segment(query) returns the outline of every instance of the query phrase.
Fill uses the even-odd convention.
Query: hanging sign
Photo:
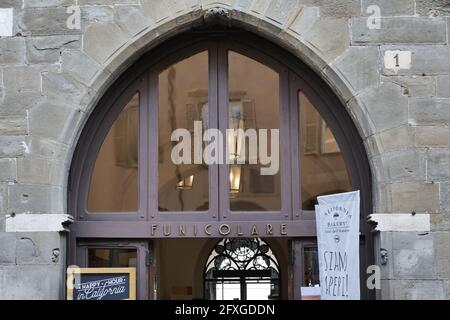
[[[67,273],[68,277],[67,282],[67,300],[136,300],[136,268],[68,268]]]
[[[360,300],[359,251],[359,228],[360,206],[360,196],[359,191],[351,192],[318,197],[318,205],[316,205],[316,222],[319,260],[319,271],[321,291],[321,300]]]

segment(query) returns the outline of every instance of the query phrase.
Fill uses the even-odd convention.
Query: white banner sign
[[[318,197],[318,205],[316,205],[316,221],[318,248],[321,295],[321,300],[360,300],[359,251],[359,233],[360,199],[359,191],[345,193]]]

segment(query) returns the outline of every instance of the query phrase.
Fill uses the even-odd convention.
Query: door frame
[[[77,266],[81,268],[88,268],[88,249],[136,249],[136,255],[137,259],[136,266],[136,299],[141,300],[147,300],[151,297],[150,292],[153,292],[153,285],[151,281],[154,270],[152,270],[152,257],[154,256],[151,243],[147,240],[132,240],[128,241],[125,239],[113,240],[115,239],[92,239],[83,239],[78,242],[76,254],[77,254]]]

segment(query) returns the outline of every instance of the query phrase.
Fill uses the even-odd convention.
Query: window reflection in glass
[[[139,95],[137,92],[121,112],[115,121],[105,139],[98,154],[92,175],[90,185],[87,208],[91,212],[134,212],[138,210],[138,149],[139,105]]]
[[[158,206],[160,211],[206,211],[209,207],[209,197],[208,190],[209,186],[208,167],[204,164],[194,164],[193,152],[194,132],[194,122],[199,121],[203,130],[208,127],[208,53],[204,51],[171,66],[159,74],[159,110],[158,114],[159,130],[159,166],[158,170],[159,178]],[[171,136],[175,129],[188,129],[191,136],[191,159],[193,164],[174,164],[171,157],[172,149],[177,145],[179,141],[171,141]]]
[[[124,249],[102,248],[88,248],[88,268],[110,268],[137,267],[137,254],[136,249]]]
[[[230,209],[234,211],[277,211],[281,210],[280,183],[280,169],[278,164],[277,170],[274,174],[266,175],[261,174],[261,168],[269,165],[262,165],[259,153],[262,144],[259,138],[259,130],[268,129],[266,146],[268,157],[274,151],[278,160],[279,154],[274,147],[279,145],[278,138],[275,144],[271,144],[271,129],[279,129],[280,124],[279,91],[279,75],[275,71],[256,61],[237,53],[229,51],[229,129],[242,130],[248,133],[247,129],[254,129],[257,134],[233,135],[228,137],[228,155],[235,164],[239,158],[246,161],[241,164],[229,165]],[[249,152],[249,145],[256,145],[257,153]]]
[[[301,91],[299,95],[300,106],[299,119],[301,134],[301,189],[302,209],[307,210],[314,210],[314,205],[317,204],[317,196],[351,191],[351,187],[345,163],[341,152],[333,134],[323,119],[310,101]]]
[[[304,247],[304,273],[303,282],[302,286],[307,287],[312,287],[319,284],[319,273],[318,254],[317,247]]]

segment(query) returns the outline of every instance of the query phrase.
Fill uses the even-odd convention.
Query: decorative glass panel
[[[205,298],[213,300],[271,300],[280,298],[280,287],[279,264],[270,246],[262,238],[225,238],[218,242],[211,253],[207,261],[204,275],[205,287]]]
[[[307,210],[314,210],[314,205],[317,204],[317,196],[351,191],[351,187],[345,163],[342,154],[331,130],[310,101],[301,91],[299,95],[300,106],[299,119],[301,134],[301,189],[302,209]]]
[[[138,149],[139,115],[139,95],[137,92],[121,112],[111,128],[104,141],[98,154],[91,179],[87,207],[89,212],[136,212],[138,209]]]
[[[252,59],[231,51],[229,51],[229,116],[228,150],[226,155],[233,164],[229,166],[230,209],[234,211],[279,211],[281,207],[281,198],[279,146],[280,109],[279,104],[279,75],[275,71]]]
[[[209,207],[209,183],[208,166],[204,163],[203,158],[194,153],[194,147],[197,142],[203,148],[202,135],[203,131],[208,127],[208,53],[205,51],[170,66],[159,75],[159,110],[158,114],[159,130],[159,166],[158,170],[159,178],[159,186],[158,205],[160,211],[206,211]],[[172,133],[176,136],[176,140],[171,139]],[[193,136],[196,131],[198,136]]]

